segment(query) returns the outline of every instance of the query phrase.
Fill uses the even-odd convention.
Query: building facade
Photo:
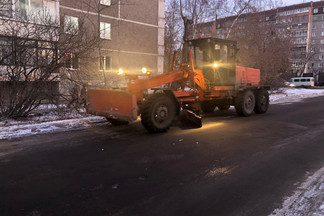
[[[289,32],[291,39],[290,50],[291,48],[291,72],[293,76],[300,76],[305,73],[317,73],[320,71],[324,71],[324,1],[319,1],[317,2],[311,2],[293,5],[265,11],[258,12],[261,18],[260,22],[265,22],[274,23],[279,32],[282,30]],[[235,16],[222,18],[215,21],[201,24],[197,28],[196,36],[200,34],[204,37],[211,36],[225,38],[229,35],[229,39],[231,35],[231,30],[234,25],[239,29],[244,27],[245,23],[249,22],[249,18],[256,14],[248,14],[243,14],[239,17]]]
[[[81,18],[83,23],[89,30],[94,31],[100,36],[100,43],[91,57],[92,61],[96,61],[96,70],[103,74],[117,73],[121,67],[125,73],[140,73],[142,68],[145,67],[153,74],[163,73],[164,37],[164,27],[165,23],[164,18],[164,0],[69,0],[4,0],[0,4],[0,20],[25,23],[30,14],[46,13],[50,16],[57,18],[59,26],[63,28],[66,34],[72,34],[76,32],[81,24]],[[10,44],[5,32],[2,32],[0,27],[0,56],[2,64],[8,64],[9,59],[5,58],[6,49]],[[67,68],[76,70],[80,69],[78,56],[73,53],[66,53]],[[34,50],[34,54],[38,59],[39,52]]]
[[[80,17],[86,14],[88,19],[90,20],[89,25],[93,25],[96,29],[100,27],[100,33],[101,43],[97,54],[101,56],[101,60],[98,60],[98,69],[106,73],[116,73],[121,67],[125,73],[139,73],[144,66],[154,74],[163,72],[164,33],[164,0],[143,0],[139,1],[133,0],[80,0],[60,0],[60,15],[65,20],[74,20],[76,23]]]

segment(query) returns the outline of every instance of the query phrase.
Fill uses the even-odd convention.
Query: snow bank
[[[324,167],[323,167],[312,175],[308,177],[306,181],[297,189],[291,197],[285,198],[282,208],[274,210],[270,216],[298,216],[303,215],[324,216]]]
[[[313,89],[295,88],[282,88],[278,90],[270,93],[270,104],[280,104],[298,102],[302,100],[303,99],[312,97],[323,96],[324,94],[324,89]]]

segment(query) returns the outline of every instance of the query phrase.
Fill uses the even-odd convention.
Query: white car
[[[294,77],[289,80],[289,86],[292,87],[313,87],[314,85],[314,78],[312,77]]]

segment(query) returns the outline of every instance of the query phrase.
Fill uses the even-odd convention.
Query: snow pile
[[[99,124],[106,123],[106,119],[102,117],[96,116],[87,115],[84,109],[74,110],[66,110],[56,107],[52,105],[42,105],[27,118],[20,120],[8,120],[0,121],[0,139],[8,139],[21,137],[44,133],[58,132],[63,131],[73,130],[86,128],[90,127],[95,124]]]
[[[295,88],[280,88],[279,90],[271,92],[270,95],[270,104],[278,104],[298,102],[305,98],[313,97],[322,96],[324,95],[324,89],[315,89]]]
[[[282,209],[278,209],[274,210],[270,216],[276,215],[277,216],[298,216],[303,215],[324,216],[324,167],[323,167],[311,176],[309,176],[307,180],[297,189],[291,197],[286,198],[283,204]]]

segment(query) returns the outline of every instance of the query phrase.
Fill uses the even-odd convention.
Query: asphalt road
[[[167,133],[151,135],[146,132],[139,121],[127,126],[114,127],[106,125],[85,130],[35,136],[18,139],[0,141],[0,216],[25,215],[29,216],[52,215],[82,215],[97,216],[106,215],[116,216],[120,215],[177,216],[253,215],[260,216],[269,214],[276,208],[280,208],[283,198],[292,194],[298,185],[305,180],[307,173],[311,173],[321,168],[324,163],[324,97],[318,97],[287,105],[272,105],[267,113],[246,118],[238,117],[233,110],[223,112],[218,111],[203,118],[203,127],[198,130],[177,122]]]

